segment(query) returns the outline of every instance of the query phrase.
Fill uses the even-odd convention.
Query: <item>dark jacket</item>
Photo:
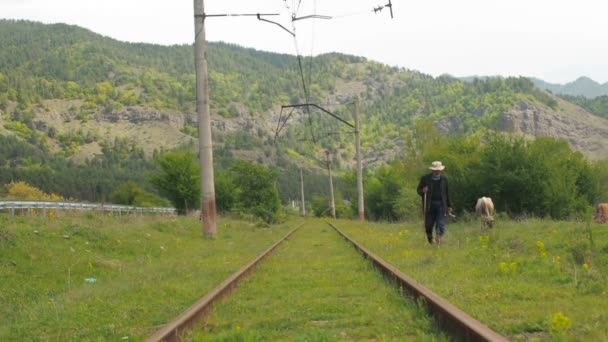
[[[432,179],[432,172],[421,177],[417,190],[418,194],[422,197],[423,204],[424,202],[424,198],[423,187],[428,185],[427,202],[426,200],[427,209],[431,208],[430,207],[430,198],[428,197],[433,191],[432,187],[434,183]],[[442,174],[440,181],[440,190],[442,202],[444,209],[451,208],[451,201],[449,196],[448,185],[448,177]]]

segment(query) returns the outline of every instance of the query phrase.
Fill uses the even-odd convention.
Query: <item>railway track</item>
[[[419,303],[424,303],[428,311],[436,323],[450,339],[469,341],[507,341],[507,339],[451,304],[446,300],[437,295],[400,271],[352,239],[334,224],[329,223],[328,230],[334,230],[343,238],[355,247],[358,252],[368,260],[389,279],[393,280],[414,299]],[[274,252],[280,246],[297,232],[304,225],[300,225],[290,231],[282,238],[240,270],[235,273],[216,288],[175,319],[167,324],[146,340],[149,341],[179,341],[187,338],[190,331],[200,326],[213,305],[229,294],[245,276],[253,271],[255,267]],[[311,248],[310,240],[305,248]],[[294,245],[299,236],[295,236]],[[318,244],[323,246],[323,241]]]

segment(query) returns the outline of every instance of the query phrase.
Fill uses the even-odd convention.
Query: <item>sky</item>
[[[205,14],[280,14],[261,18],[273,21],[282,26],[258,20],[255,16],[233,16],[209,17],[204,21],[207,41],[222,41],[260,50],[306,56],[314,56],[329,52],[337,52],[359,56],[382,63],[418,71],[435,76],[447,74],[457,77],[472,76],[519,76],[536,77],[552,83],[566,84],[584,75],[600,83],[608,83],[608,1],[604,0],[407,0],[392,0],[393,19],[387,7],[377,12],[372,9],[387,5],[389,0],[204,0]],[[123,41],[152,43],[166,45],[194,43],[194,0],[0,0],[0,19],[24,19],[46,23],[66,23],[86,28],[94,32]],[[309,15],[327,16],[331,18],[313,18]],[[287,30],[296,33],[294,38]],[[297,20],[291,20],[294,13]]]

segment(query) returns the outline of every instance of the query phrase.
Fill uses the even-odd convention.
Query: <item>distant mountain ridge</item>
[[[580,96],[588,98],[596,98],[596,97],[608,95],[608,82],[601,84],[587,77],[583,76],[574,81],[567,83],[563,85],[550,83],[536,78],[530,78],[533,83],[538,87],[542,89],[548,90],[555,94],[563,95]]]
[[[574,81],[563,84],[550,83],[538,78],[528,77],[537,87],[549,91],[554,94],[559,95],[580,96],[591,99],[602,96],[608,96],[608,82],[601,84],[586,76],[582,76]],[[476,79],[481,80],[485,80],[499,78],[504,78],[501,76],[484,76],[474,75],[472,76],[458,77],[459,80],[466,82],[471,82]]]

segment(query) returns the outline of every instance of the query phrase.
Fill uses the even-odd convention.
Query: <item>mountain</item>
[[[525,78],[485,78],[465,82],[447,75],[434,78],[416,71],[387,66],[361,57],[332,53],[311,58],[265,52],[224,43],[211,43],[208,48],[210,105],[214,147],[214,161],[220,170],[239,158],[253,159],[284,170],[283,177],[292,177],[290,170],[302,167],[310,174],[322,171],[327,150],[336,170],[352,168],[354,164],[353,122],[354,100],[358,98],[362,125],[361,133],[364,164],[371,169],[385,164],[403,154],[414,125],[422,121],[431,122],[444,135],[467,135],[490,129],[536,136],[545,135],[563,139],[592,159],[607,159],[608,120],[564,99],[542,90]],[[195,111],[195,77],[192,45],[165,46],[121,42],[75,26],[60,24],[47,25],[28,21],[0,20],[0,136],[3,140],[0,149],[0,184],[24,177],[43,188],[49,184],[77,179],[82,183],[67,195],[93,200],[104,197],[121,182],[137,177],[143,183],[145,170],[154,168],[151,158],[158,152],[181,147],[197,150],[197,117]],[[311,102],[315,107],[283,107]],[[66,183],[54,186],[65,191]],[[130,165],[120,160],[132,160]]]
[[[601,84],[587,77],[580,77],[576,80],[562,85],[549,83],[539,79],[531,78],[531,79],[536,86],[542,89],[548,90],[555,94],[575,96],[582,96],[588,98],[593,98],[601,96],[608,96],[608,83]]]

